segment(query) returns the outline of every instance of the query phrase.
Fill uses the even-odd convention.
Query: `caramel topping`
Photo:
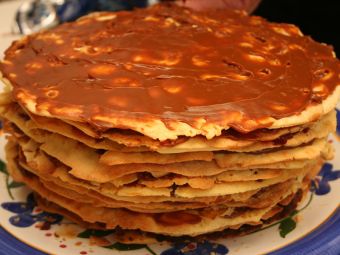
[[[199,224],[197,223],[201,222],[201,217],[197,215],[192,214],[181,211],[178,212],[164,213],[159,214],[155,216],[155,220],[160,224],[167,226],[176,226],[186,224]]]
[[[203,116],[207,122],[219,123],[227,116],[235,115],[237,122],[228,124],[241,132],[252,131],[247,125],[247,121],[259,122],[258,129],[265,118],[272,117],[278,119],[299,113],[310,105],[318,103],[330,95],[339,83],[339,62],[333,57],[332,48],[315,42],[309,37],[303,36],[294,25],[270,23],[261,18],[248,16],[244,13],[225,10],[201,13],[170,5],[157,5],[150,8],[127,12],[93,14],[71,23],[64,24],[54,29],[38,33],[16,42],[6,52],[6,56],[0,67],[4,77],[10,80],[14,87],[14,93],[18,101],[25,100],[18,96],[23,91],[36,96],[38,104],[51,103],[55,108],[75,106],[83,110],[74,114],[81,121],[94,122],[93,117],[98,114],[122,115],[128,118],[156,118],[164,121],[175,120],[183,121],[190,124]],[[94,123],[99,127],[104,124]]]

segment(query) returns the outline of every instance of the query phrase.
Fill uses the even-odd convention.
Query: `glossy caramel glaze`
[[[127,12],[94,14],[83,18],[75,22],[64,24],[54,29],[38,33],[16,42],[6,52],[5,59],[0,66],[2,73],[14,85],[14,96],[20,101],[18,94],[22,91],[26,91],[35,96],[38,104],[49,102],[56,108],[78,106],[84,109],[77,119],[91,123],[91,118],[97,114],[115,114],[132,118],[151,118],[160,119],[164,121],[177,120],[189,123],[200,117],[204,117],[207,122],[221,122],[224,116],[232,114],[241,115],[243,120],[229,124],[239,131],[248,132],[245,121],[250,120],[259,121],[271,117],[278,119],[297,114],[311,105],[319,103],[330,95],[339,83],[339,62],[332,54],[332,48],[314,41],[309,37],[302,35],[298,28],[293,25],[270,23],[261,18],[249,16],[242,12],[220,11],[201,13],[170,5],[157,5],[150,8]],[[100,129],[101,123],[95,123]]]

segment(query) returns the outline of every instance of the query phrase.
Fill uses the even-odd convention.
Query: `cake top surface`
[[[298,115],[312,106],[319,105],[332,94],[340,83],[339,73],[340,65],[329,46],[315,42],[310,37],[304,36],[294,25],[271,23],[257,16],[249,16],[243,12],[226,10],[222,11],[196,12],[172,5],[156,5],[149,8],[127,12],[91,14],[71,23],[63,24],[53,29],[40,32],[17,41],[6,51],[4,60],[0,66],[3,76],[13,87],[14,99],[36,114],[86,122],[100,129],[115,128],[129,128],[157,139],[174,139],[180,135],[191,136],[201,134],[209,138],[219,134],[221,130],[232,127],[241,132],[246,132],[273,125],[276,120]]]

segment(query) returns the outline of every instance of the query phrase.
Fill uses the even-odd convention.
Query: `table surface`
[[[4,50],[10,45],[12,41],[20,37],[19,35],[16,35],[11,32],[11,29],[14,22],[15,12],[23,0],[19,0],[3,1],[0,0],[0,32],[0,56],[2,59]]]

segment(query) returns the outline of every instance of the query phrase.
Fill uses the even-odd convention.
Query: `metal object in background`
[[[145,7],[158,1],[156,0],[84,0],[27,0],[18,8],[15,18],[15,22],[13,26],[13,33],[30,34],[39,31],[39,30],[49,28],[61,23],[74,20],[90,12],[97,11],[107,11],[130,10],[136,7]]]
[[[22,4],[19,8],[16,14],[15,19],[15,23],[13,27],[13,32],[23,34],[29,34],[37,31],[44,28],[48,28],[54,26],[59,23],[57,15],[55,9],[53,5],[50,1],[36,0],[30,0],[32,1],[27,1]]]

